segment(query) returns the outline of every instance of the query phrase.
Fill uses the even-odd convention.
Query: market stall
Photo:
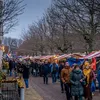
[[[94,51],[89,54],[85,56],[79,58],[82,59],[92,59],[93,58],[100,57],[100,51]]]
[[[40,60],[47,60],[54,57],[54,55],[49,55],[45,56],[41,56]]]
[[[100,51],[94,51],[89,54],[84,56],[80,56],[79,58],[76,58],[81,61],[84,60],[82,61],[88,60],[90,62],[91,66],[92,69],[95,70],[100,66]]]
[[[51,63],[52,61],[53,63],[54,59],[58,56],[54,55],[49,55],[45,56],[41,56],[40,60],[43,61],[47,60],[47,61]]]
[[[36,60],[40,60],[41,56],[34,56],[33,59]]]
[[[64,54],[62,55],[61,55],[55,58],[56,59],[59,61],[62,60],[67,60],[65,59],[71,57],[71,54]]]

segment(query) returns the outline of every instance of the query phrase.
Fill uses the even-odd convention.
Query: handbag
[[[82,86],[85,86],[86,85],[86,81],[84,80],[81,82]]]

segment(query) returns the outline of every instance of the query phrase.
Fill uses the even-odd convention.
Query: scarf
[[[90,77],[91,69],[85,69],[84,68],[83,73],[87,78],[86,82],[87,80],[87,84],[89,84]]]

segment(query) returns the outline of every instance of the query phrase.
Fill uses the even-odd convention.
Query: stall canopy
[[[71,54],[65,54],[63,55],[62,55],[56,58],[57,59],[59,60],[71,57]]]
[[[84,55],[80,53],[74,53],[70,55],[72,56],[71,57],[79,59],[83,57]]]
[[[100,51],[96,51],[98,52],[93,52],[87,55],[80,58],[81,59],[90,59],[98,57],[100,57]]]
[[[53,55],[49,55],[47,56],[43,56],[39,59],[42,60],[46,60],[51,58],[55,56]]]
[[[33,59],[40,59],[41,56],[34,56]]]

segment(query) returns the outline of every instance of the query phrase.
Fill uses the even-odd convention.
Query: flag
[[[75,64],[79,65],[80,66],[84,61],[84,59],[71,58],[68,58],[67,61],[71,67]]]
[[[92,58],[92,62],[91,67],[95,72],[96,69],[96,58]]]

